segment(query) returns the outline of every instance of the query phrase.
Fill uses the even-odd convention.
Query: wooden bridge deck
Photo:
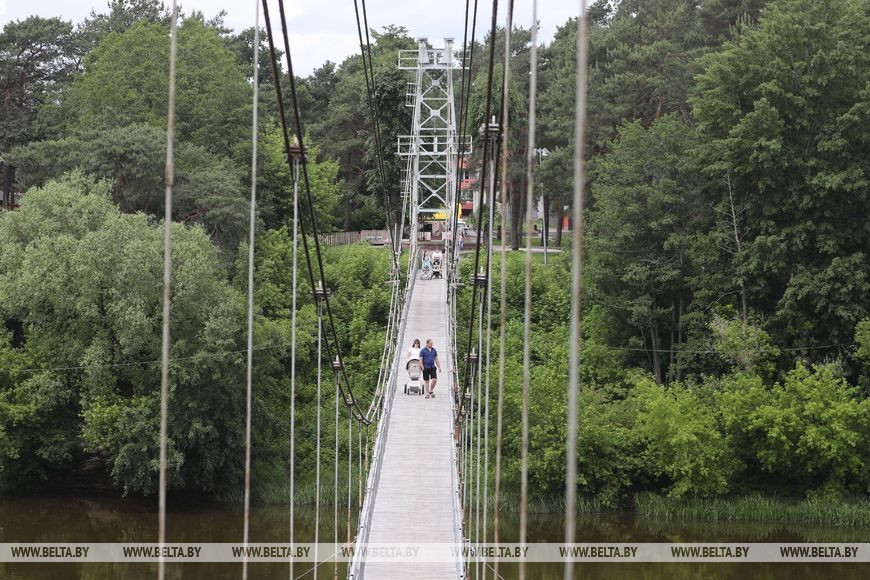
[[[450,371],[447,338],[448,315],[446,281],[436,280],[417,280],[413,293],[404,336],[400,338],[400,352],[406,353],[414,338],[419,338],[423,346],[428,338],[432,338],[442,366],[435,392],[437,397],[428,400],[423,396],[403,394],[408,374],[403,370],[399,373],[389,423],[381,473],[372,514],[369,542],[373,544],[416,543],[454,543],[458,537],[455,521],[454,487],[457,480],[454,473]],[[375,580],[398,578],[420,580],[458,578],[457,562],[403,564],[380,562],[371,562],[364,565],[364,579]]]

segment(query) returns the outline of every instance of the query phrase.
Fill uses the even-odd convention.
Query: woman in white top
[[[408,354],[408,359],[420,359],[421,344],[419,339],[414,339],[412,345],[409,349]]]

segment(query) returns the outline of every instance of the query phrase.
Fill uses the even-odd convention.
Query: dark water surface
[[[156,501],[126,500],[88,497],[0,499],[0,543],[25,542],[97,543],[102,542],[155,543],[157,526]],[[627,513],[582,516],[578,522],[578,542],[870,542],[870,530],[863,528],[845,528],[784,524],[653,521]],[[766,579],[809,580],[826,579],[863,580],[870,577],[870,564],[812,563],[661,563],[601,563],[577,563],[577,579],[722,579],[733,580]],[[168,542],[241,542],[243,521],[241,506],[169,498]],[[0,563],[0,579],[103,580],[122,578],[156,578],[156,564],[91,563]],[[252,509],[250,542],[285,542],[289,537],[288,506],[258,506]],[[167,579],[223,580],[241,578],[241,564],[197,563],[168,563]],[[529,525],[529,541],[560,542],[563,536],[562,514],[531,514]],[[250,563],[249,579],[289,578],[287,563]],[[297,507],[296,536],[299,542],[314,542],[314,509]],[[549,580],[562,579],[562,563],[528,563],[527,578]],[[518,535],[516,513],[502,514],[501,541],[514,542]],[[320,542],[333,541],[333,509],[327,506],[321,510]],[[516,565],[500,563],[500,574],[508,580],[517,578]],[[317,577],[330,580],[333,575],[333,563],[322,564]],[[339,511],[339,541],[346,539],[345,512]],[[303,574],[312,564],[296,563],[296,577],[313,578],[311,573]],[[339,578],[344,578],[344,567],[340,565]]]

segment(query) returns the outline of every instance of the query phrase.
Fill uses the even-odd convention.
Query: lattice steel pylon
[[[419,38],[417,50],[399,50],[398,69],[415,71],[415,80],[408,83],[406,106],[413,107],[412,134],[398,136],[398,154],[407,159],[402,177],[402,195],[410,198],[411,244],[417,243],[420,219],[443,220],[448,224],[456,209],[456,185],[458,156],[469,153],[471,145],[470,137],[460,144],[457,133],[453,85],[454,71],[463,69],[463,62],[453,51],[453,39],[446,37],[444,48],[431,48],[426,38]]]

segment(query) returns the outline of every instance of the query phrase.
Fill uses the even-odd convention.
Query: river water
[[[148,543],[156,541],[157,518],[154,501],[88,497],[0,499],[0,543],[23,542],[97,543],[102,542]],[[799,525],[707,522],[651,521],[630,512],[579,517],[577,542],[731,542],[870,542],[870,529]],[[601,563],[577,563],[578,579],[706,579],[861,580],[870,577],[870,564],[814,563]],[[168,542],[241,542],[243,513],[240,506],[169,498]],[[100,580],[155,577],[156,564],[104,563],[0,563],[0,579]],[[285,542],[289,536],[289,519],[287,506],[257,506],[252,509],[250,542]],[[215,580],[241,578],[241,564],[195,563],[168,563],[167,579]],[[561,542],[563,534],[562,514],[530,514],[529,541]],[[250,563],[249,579],[289,578],[287,563]],[[314,542],[314,509],[297,508],[296,531],[298,542]],[[546,580],[563,578],[561,563],[528,563],[527,578]],[[506,513],[502,515],[501,538],[505,543],[518,540],[517,514]],[[333,542],[333,509],[327,506],[321,510],[319,541]],[[500,575],[508,580],[517,578],[516,564],[500,563]],[[322,564],[317,577],[325,579],[333,578],[333,563]],[[302,574],[312,564],[296,563],[296,577],[313,578],[312,573]],[[339,542],[347,538],[343,512],[339,512]],[[338,577],[343,578],[344,566],[340,568]]]

